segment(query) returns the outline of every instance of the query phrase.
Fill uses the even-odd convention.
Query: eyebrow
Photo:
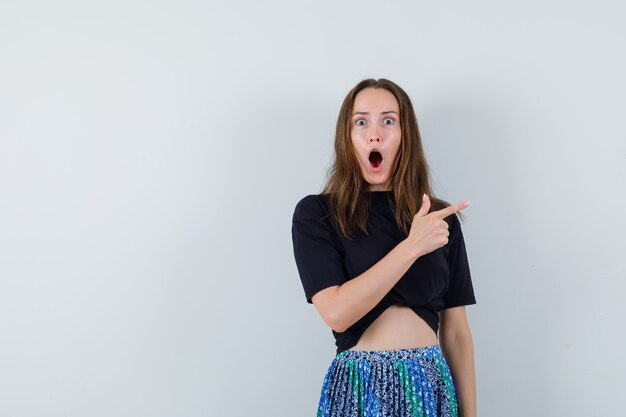
[[[399,116],[399,114],[397,112],[393,111],[385,111],[380,114],[385,114],[394,113]],[[370,113],[368,112],[356,112],[351,116],[353,116],[358,114],[367,115]]]

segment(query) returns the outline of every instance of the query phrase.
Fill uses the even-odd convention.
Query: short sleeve
[[[343,263],[343,251],[335,235],[328,219],[319,200],[320,196],[309,195],[298,202],[295,208],[292,221],[292,237],[295,260],[307,302],[312,304],[311,297],[321,290],[333,286],[340,285],[347,281],[347,276]]]
[[[450,276],[449,285],[443,296],[444,305],[442,309],[465,305],[476,304],[469,264],[464,239],[460,222],[456,213],[454,213],[446,219],[450,221],[447,258]]]

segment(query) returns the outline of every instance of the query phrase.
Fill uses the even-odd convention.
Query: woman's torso
[[[429,256],[440,260],[439,264],[422,260],[413,265],[387,297],[391,299],[401,299],[402,301],[390,304],[369,326],[350,350],[377,350],[400,349],[434,345],[438,343],[437,335],[432,327],[409,306],[429,305],[439,294],[443,293],[445,284],[442,275],[447,273],[443,249]],[[371,209],[368,219],[368,228],[371,234],[367,236],[357,229],[354,240],[345,240],[337,230],[337,238],[346,252],[345,266],[352,276],[356,276],[372,266],[375,260],[381,258],[405,237],[397,227],[394,212],[390,203],[394,192],[370,192]]]
[[[430,325],[407,305],[397,304],[391,304],[371,323],[360,337],[356,345],[349,349],[354,350],[383,350],[409,348],[434,345],[438,343],[437,335]],[[356,275],[355,271],[360,272],[368,267],[367,263],[360,265],[353,258],[357,258],[369,263],[373,259],[380,258],[403,239],[404,237],[396,225],[394,213],[389,204],[389,199],[393,196],[393,192],[375,192],[370,194],[372,206],[368,225],[372,234],[370,238],[358,232],[355,243],[341,239],[342,243],[348,250],[348,262],[352,262],[354,268],[351,272]],[[376,255],[369,253],[361,255],[359,251],[370,242],[380,245],[380,252]],[[409,273],[402,283],[394,287],[397,290],[416,278]],[[424,274],[431,278],[428,280],[436,281],[436,274]],[[441,291],[435,283],[433,291],[423,291],[427,293]],[[420,281],[426,285],[427,281],[421,276]],[[410,269],[415,270],[417,266]]]
[[[403,305],[395,304],[388,307],[365,331],[361,336],[356,345],[349,350],[380,350],[401,349],[434,345],[438,343],[437,335],[429,325],[410,308]]]
[[[338,351],[346,342],[350,344],[349,350],[386,350],[430,346],[438,343],[436,330],[437,319],[433,318],[435,322],[429,324],[421,315],[430,315],[430,310],[435,311],[441,304],[441,297],[447,286],[448,267],[444,247],[417,260],[376,307],[385,306],[358,337],[355,344],[351,339],[361,328],[362,323],[355,323],[354,330],[349,330],[346,335],[338,334]],[[342,264],[347,276],[356,277],[371,267],[405,238],[405,234],[397,227],[393,207],[393,192],[372,192],[370,196],[371,206],[367,221],[368,235],[356,229],[351,239],[346,239],[339,231],[338,226],[330,214],[327,196],[322,195],[314,197],[323,209],[321,215],[333,232],[331,238],[342,254]],[[422,309],[420,316],[415,309]]]

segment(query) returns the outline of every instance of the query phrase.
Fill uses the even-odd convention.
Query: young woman
[[[476,417],[476,404],[473,344],[464,306],[476,303],[459,217],[469,201],[453,205],[432,196],[428,170],[415,115],[409,96],[397,84],[385,79],[367,79],[358,83],[344,98],[336,126],[335,155],[328,181],[321,194],[307,195],[298,202],[293,215],[292,234],[295,259],[307,301],[313,304],[334,335],[337,351],[324,377],[317,413],[318,417],[372,416],[415,417]]]

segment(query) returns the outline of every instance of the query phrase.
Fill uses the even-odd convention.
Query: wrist
[[[413,262],[422,256],[422,252],[420,248],[416,246],[413,242],[408,239],[410,238],[405,238],[404,240],[400,242],[399,246],[402,246],[403,250],[407,255],[410,259]]]

